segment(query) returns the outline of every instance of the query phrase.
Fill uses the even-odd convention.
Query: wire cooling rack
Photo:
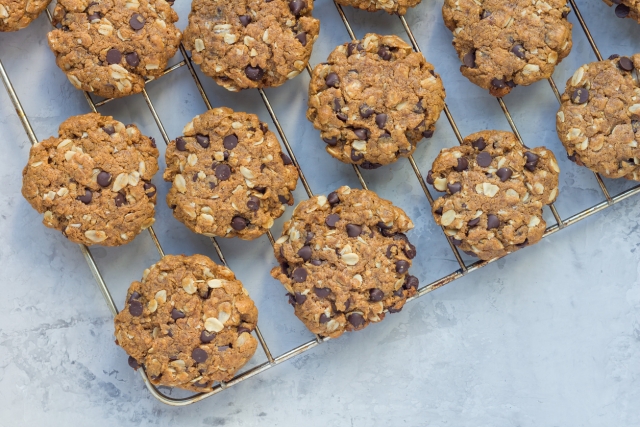
[[[138,370],[151,394],[163,403],[174,406],[182,406],[195,403],[271,368],[307,351],[329,339],[320,336],[274,357],[259,328],[254,330],[267,361],[240,373],[229,382],[217,384],[209,391],[182,398],[174,398],[163,393],[149,381],[143,369]],[[545,229],[544,238],[640,192],[640,184],[612,196],[601,178],[596,172],[595,176],[605,200],[567,218],[561,218],[553,204],[549,207],[556,222]],[[415,299],[487,265],[500,258],[484,261],[477,261],[467,265],[452,242],[447,238],[450,247],[457,261],[459,268],[451,273],[419,288]],[[267,95],[262,89],[258,89],[265,106],[288,153],[299,172],[302,184],[308,196],[313,196],[311,189]],[[36,144],[38,140],[1,61],[0,62],[0,75],[31,144]],[[82,253],[113,316],[118,313],[116,305],[89,248],[79,244]],[[190,58],[183,45],[179,46],[183,60],[165,70],[159,78],[184,66],[188,68],[199,93],[208,109],[213,108],[196,72]],[[143,88],[142,95],[166,145],[171,141],[147,92]],[[575,14],[598,60],[603,59],[587,26],[574,0],[569,0]],[[429,203],[433,204],[433,198],[414,159],[411,155],[408,160]],[[496,98],[512,130],[522,143],[522,138],[506,105],[501,98]],[[463,138],[446,103],[443,110],[457,139],[460,144]],[[349,36],[353,41],[357,38],[341,6],[334,3]],[[420,52],[419,46],[404,16],[399,16],[402,25],[415,51]],[[92,112],[97,112],[100,107],[115,100],[109,98],[95,103],[90,94],[85,92],[84,95]],[[226,266],[227,262],[215,237],[210,239],[222,265]],[[151,226],[148,231],[161,258],[164,252],[154,230]],[[556,98],[560,103],[560,94],[554,80],[550,77],[548,81]],[[368,189],[365,181],[358,167],[354,165],[354,171],[362,187]],[[269,231],[267,236],[273,246],[274,239]],[[311,74],[311,66],[307,64],[307,71]],[[47,10],[47,15],[51,21],[51,13]]]

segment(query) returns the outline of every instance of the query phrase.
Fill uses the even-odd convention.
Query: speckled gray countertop
[[[21,171],[28,157],[29,143],[7,95],[0,89],[0,270],[3,278],[0,305],[0,426],[192,426],[247,425],[362,426],[629,426],[640,425],[640,363],[639,198],[630,199],[406,305],[404,310],[365,330],[329,342],[200,403],[184,408],[167,407],[151,397],[139,376],[128,367],[125,353],[114,344],[112,318],[78,248],[44,225],[20,194]],[[56,66],[46,43],[47,19],[43,16],[20,33],[0,34],[0,56],[40,139],[56,133],[58,124],[68,116],[89,111],[82,94],[75,90]],[[444,78],[448,103],[463,135],[484,129],[510,129],[497,102],[460,75],[458,60],[440,14],[441,1],[426,0],[406,15],[427,58]],[[558,209],[563,218],[603,200],[592,173],[567,161],[554,129],[557,102],[545,81],[515,89],[505,100],[527,145],[545,145],[557,153],[562,171]],[[286,303],[283,287],[268,276],[274,261],[267,238],[252,242],[220,240],[230,265],[252,294],[260,310],[260,327],[275,355],[312,338]],[[404,208],[417,225],[409,236],[418,248],[418,261],[412,270],[424,285],[458,268],[441,231],[434,225],[427,202],[407,160],[375,171],[363,171],[369,187]],[[314,191],[325,194],[343,184],[358,186],[352,169],[328,157],[316,132],[304,117],[308,77],[305,73],[283,87],[267,91]],[[179,135],[184,123],[205,109],[185,66],[147,87],[171,138]],[[147,233],[123,248],[96,248],[92,251],[120,308],[129,284],[159,257]],[[631,54],[640,51],[640,25],[631,20],[619,20],[601,0],[581,0],[579,5],[604,56],[614,53]],[[155,229],[167,253],[202,253],[217,259],[208,239],[193,234],[173,218],[163,201],[168,188],[158,173],[159,207]],[[312,65],[324,60],[332,49],[349,38],[331,1],[317,0],[315,15],[322,21],[321,35],[312,57]],[[141,95],[109,103],[102,111],[124,122],[135,122],[149,135],[162,139]],[[271,123],[257,91],[230,94],[202,76],[205,88],[214,105],[252,112]],[[560,89],[578,66],[596,59],[572,12],[574,46],[570,56],[559,65],[554,76]],[[396,17],[346,9],[358,37],[370,31],[405,35]],[[419,145],[414,158],[424,174],[441,147],[455,146],[455,137],[443,114],[434,138]],[[184,28],[189,9],[188,0],[175,1]],[[605,181],[613,193],[633,183]],[[262,363],[266,358],[259,349],[251,365]],[[297,200],[306,197],[299,184]],[[279,235],[282,219],[273,228]]]

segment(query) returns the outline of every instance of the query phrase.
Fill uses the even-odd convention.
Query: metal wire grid
[[[229,382],[216,385],[211,391],[197,394],[184,398],[173,398],[162,393],[149,381],[143,369],[138,370],[152,395],[165,404],[176,406],[184,406],[201,400],[260,373],[314,347],[329,339],[319,336],[276,357],[272,355],[266,342],[257,326],[256,335],[268,360],[239,374]],[[594,214],[640,192],[640,184],[611,197],[600,175],[594,174],[606,200],[563,220],[553,205],[549,206],[557,222],[545,230],[545,237]],[[498,259],[478,261],[466,266],[456,247],[447,239],[460,268],[446,276],[420,288],[414,299],[426,294]],[[36,144],[38,140],[1,61],[0,62],[0,76],[31,143]],[[314,196],[267,96],[263,90],[259,88],[259,93],[288,153],[299,172],[302,183],[308,196]],[[101,291],[110,310],[114,316],[119,312],[89,249],[83,245],[78,245]],[[207,108],[212,109],[211,104],[194,69],[191,59],[181,43],[180,50],[183,60],[163,72],[162,76],[186,65]],[[598,60],[603,59],[588,28],[574,0],[569,0],[579,22]],[[143,89],[142,94],[164,140],[167,145],[170,139],[147,92]],[[410,156],[409,161],[429,203],[433,204],[433,198],[414,159]],[[510,114],[503,100],[498,98],[498,102],[515,135],[522,143],[522,139]],[[418,44],[404,16],[399,16],[402,25],[415,51],[420,52]],[[462,137],[450,111],[445,103],[444,112],[458,141],[462,143]],[[351,39],[357,39],[350,24],[340,5],[334,3]],[[96,103],[86,91],[84,95],[92,112],[114,99],[106,99]],[[156,247],[160,257],[164,257],[164,251],[152,227],[148,231]],[[227,262],[215,238],[210,238],[221,263],[226,266]],[[354,170],[362,187],[367,189],[366,183],[358,167],[354,165]],[[549,83],[558,101],[560,101],[560,93],[551,77]],[[269,231],[267,235],[272,245],[275,241]],[[311,74],[311,67],[307,64],[307,71]],[[51,21],[51,14],[47,9],[47,13]]]

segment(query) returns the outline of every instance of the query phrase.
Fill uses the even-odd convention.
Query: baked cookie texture
[[[32,21],[36,19],[39,15],[49,4],[51,0],[0,0],[0,32],[4,32],[17,31],[27,27]]]
[[[177,52],[182,33],[173,25],[178,19],[177,14],[165,0],[105,0],[101,1],[75,0],[59,0],[55,8],[53,23],[59,28],[51,31],[48,35],[49,46],[56,56],[56,63],[66,74],[71,83],[77,88],[107,98],[116,98],[138,93],[144,88],[145,80],[160,76],[167,65],[168,60]]]
[[[509,1],[497,0],[445,0],[442,11],[445,24],[454,34],[453,44],[463,64],[460,69],[463,75],[472,82],[498,97],[506,95],[517,85],[528,85],[551,76],[556,65],[569,54],[572,46],[571,25],[566,18],[570,10],[565,0],[552,0],[542,1],[520,0]]]
[[[402,210],[370,191],[352,189],[344,186],[326,196],[316,196],[300,203],[296,208],[291,219],[284,224],[282,236],[275,243],[274,252],[280,266],[272,269],[271,275],[282,283],[288,292],[289,303],[293,305],[296,315],[312,333],[336,338],[347,331],[361,330],[372,322],[378,322],[385,318],[385,309],[392,313],[400,311],[408,298],[415,295],[419,283],[417,278],[407,273],[417,252],[404,233],[413,228],[413,223]]]
[[[320,28],[319,21],[312,16],[314,0],[245,0],[221,2],[214,2],[203,0],[193,0],[189,21],[184,36],[184,46],[192,52],[192,60],[201,67],[202,72],[211,77],[220,85],[231,91],[237,91],[250,88],[276,87],[297,76],[308,64],[313,45],[318,36]]]
[[[337,0],[337,3],[346,6],[350,6],[373,12],[379,10],[383,10],[390,14],[397,14],[402,15],[406,14],[407,10],[415,6],[421,2],[421,0]]]
[[[445,91],[441,80],[421,53],[414,52],[412,48],[397,36],[384,36],[368,33],[363,39],[338,46],[330,55],[326,63],[319,64],[314,69],[310,81],[307,117],[320,132],[328,153],[342,162],[356,164],[366,169],[372,169],[394,162],[400,157],[407,157],[414,152],[417,144],[423,138],[430,138],[444,105]]]
[[[23,172],[22,194],[35,210],[44,215],[43,222],[45,226],[59,230],[72,242],[88,245],[118,246],[129,242],[142,231],[154,223],[156,188],[150,181],[158,169],[157,159],[159,154],[152,139],[143,135],[135,125],[125,125],[108,116],[92,113],[69,118],[60,125],[58,137],[51,137],[31,147],[28,163]]]
[[[633,180],[640,180],[640,149],[638,145],[640,138],[640,86],[638,82],[637,71],[640,67],[640,54],[635,54],[631,58],[614,55],[609,59],[580,66],[567,82],[565,91],[561,98],[561,106],[556,117],[556,126],[557,132],[571,160],[609,178],[625,178]]]
[[[536,243],[542,238],[546,227],[542,214],[542,207],[552,203],[558,196],[558,178],[560,170],[554,154],[544,147],[527,148],[510,132],[489,130],[472,134],[465,138],[461,146],[442,150],[434,161],[432,170],[428,172],[427,182],[440,192],[447,192],[444,196],[436,200],[432,207],[433,214],[437,224],[444,228],[445,233],[454,244],[470,255],[486,260],[505,255],[522,247]]]
[[[615,15],[620,18],[631,18],[640,23],[640,2],[637,0],[603,0],[607,5],[611,6],[615,6]]]
[[[207,391],[217,382],[230,380],[240,368],[250,360],[257,347],[257,340],[250,334],[257,326],[258,311],[242,284],[228,268],[216,264],[204,255],[178,256],[168,255],[145,271],[141,281],[133,282],[128,291],[124,309],[114,318],[116,343],[130,355],[129,364],[136,369],[141,365],[153,384],[175,387],[200,392]]]
[[[164,180],[174,183],[167,196],[167,203],[173,210],[174,216],[194,232],[209,236],[234,237],[251,240],[263,235],[284,212],[286,205],[292,205],[294,201],[292,193],[297,184],[298,172],[289,157],[282,152],[277,138],[256,115],[236,112],[228,108],[215,108],[195,118],[184,127],[183,135],[170,143],[165,154],[167,168],[164,173]]]

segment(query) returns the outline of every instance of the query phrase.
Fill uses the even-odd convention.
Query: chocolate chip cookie
[[[160,76],[167,65],[168,60],[175,54],[181,39],[181,32],[173,25],[178,19],[177,14],[165,0],[105,0],[101,1],[73,0],[59,0],[55,8],[53,22],[58,28],[48,33],[48,43],[55,55],[57,64],[66,74],[71,83],[77,88],[106,98],[117,98],[141,92],[146,80]]]
[[[463,64],[460,69],[463,75],[477,85],[490,91],[491,95],[499,97],[506,95],[517,85],[528,85],[551,76],[557,63],[568,55],[572,47],[571,26],[566,17],[570,10],[565,0],[550,0],[544,1],[516,0],[506,2],[502,0],[445,0],[442,12],[446,26],[453,32],[454,37],[453,44]]]
[[[342,5],[355,7],[372,12],[379,10],[383,10],[390,14],[405,15],[408,9],[415,6],[421,2],[421,0],[336,0],[337,3]]]
[[[470,255],[486,260],[505,255],[521,247],[536,243],[542,238],[546,227],[542,214],[542,206],[550,204],[557,198],[559,167],[553,153],[544,147],[530,149],[523,146],[513,133],[489,130],[472,134],[465,138],[461,146],[442,150],[434,161],[432,170],[428,172],[427,182],[446,195],[436,200],[432,208],[437,224],[443,226],[446,234],[454,244]]]
[[[32,21],[36,19],[43,10],[47,7],[51,0],[0,0],[0,32],[5,32],[16,31],[27,27]]]
[[[556,117],[557,132],[571,160],[609,178],[625,178],[633,180],[640,180],[640,149],[638,145],[640,138],[640,87],[637,73],[640,66],[640,54],[635,54],[631,58],[613,55],[610,59],[581,66],[567,82],[565,91],[561,98],[561,106]]]
[[[184,38],[184,43],[187,49],[191,50],[193,62],[200,65],[202,72],[211,77],[220,85],[231,91],[236,91],[249,88],[276,87],[297,76],[307,65],[313,45],[319,34],[319,21],[312,17],[314,0],[245,0],[221,2],[214,2],[203,0],[194,0]]]
[[[257,341],[251,334],[257,323],[258,311],[242,284],[228,268],[216,264],[204,255],[180,256],[168,255],[145,271],[141,281],[133,282],[128,291],[124,309],[114,318],[116,342],[130,355],[129,364],[136,369],[142,366],[153,385],[177,387],[198,392],[208,391],[216,382],[231,380],[236,372],[250,360],[257,347]]]
[[[263,235],[284,212],[286,205],[292,205],[294,200],[292,193],[297,183],[298,173],[290,158],[282,152],[276,136],[253,114],[239,113],[227,108],[216,108],[194,118],[183,130],[184,135],[171,142],[166,151],[166,168],[163,179],[174,183],[167,196],[167,203],[173,210],[174,216],[194,232],[209,236],[234,237],[251,240]]]
[[[154,223],[156,188],[150,181],[158,169],[157,159],[158,152],[152,139],[142,135],[135,125],[125,125],[108,116],[92,113],[69,118],[60,125],[58,137],[51,137],[31,147],[28,163],[23,172],[22,194],[35,210],[44,215],[43,225],[59,230],[72,242],[88,245],[118,246],[129,242],[142,231]]]
[[[414,152],[417,144],[423,138],[429,138],[433,135],[435,123],[444,107],[445,92],[440,78],[421,53],[414,52],[412,48],[397,36],[382,36],[368,33],[363,39],[339,46],[330,55],[326,63],[317,65],[313,71],[310,83],[307,117],[320,132],[328,153],[342,162],[361,165],[364,169],[372,169],[394,162],[400,157],[406,157]]]
[[[620,18],[631,18],[639,22],[640,22],[640,2],[637,0],[603,0],[607,5],[612,6],[616,6],[614,10],[615,15]]]
[[[282,235],[275,243],[274,252],[280,266],[272,269],[271,275],[282,282],[288,293],[289,303],[293,305],[296,315],[311,332],[324,336],[337,337],[345,332],[363,329],[371,322],[380,322],[385,316],[384,310],[394,313],[400,311],[408,298],[415,295],[419,283],[417,278],[408,274],[411,261],[416,255],[416,250],[404,233],[413,228],[413,224],[402,210],[370,191],[352,189],[344,186],[326,196],[316,196],[300,203],[296,208],[291,219],[285,223]]]

